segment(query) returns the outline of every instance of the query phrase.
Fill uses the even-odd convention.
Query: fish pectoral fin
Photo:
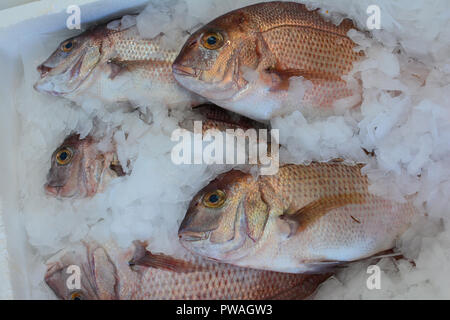
[[[145,249],[145,243],[138,243],[135,253],[133,257],[129,262],[129,266],[140,266],[164,270],[181,273],[185,273],[199,271],[201,270],[201,267],[193,263],[172,257],[161,253],[155,254]]]
[[[286,91],[289,89],[290,83],[290,78],[296,76],[303,76],[302,72],[299,70],[282,70],[275,67],[270,67],[265,70],[268,76],[271,80],[271,86],[270,90],[273,91]]]
[[[108,60],[108,65],[110,66],[111,70],[111,72],[109,76],[109,79],[113,80],[116,76],[120,74],[126,67],[126,64],[119,60],[112,59]]]
[[[288,223],[290,230],[288,237],[290,237],[295,234],[304,230],[308,225],[313,223],[332,210],[350,204],[362,204],[366,202],[366,197],[364,194],[356,193],[352,193],[348,194],[339,194],[321,198],[310,203],[296,211],[289,209],[279,218]]]
[[[306,80],[312,80],[310,81],[319,80],[325,80],[323,79],[331,80],[330,76],[322,73],[299,69],[283,69],[279,67],[275,66],[276,67],[270,67],[265,70],[268,76],[270,76],[272,81],[271,91],[278,91],[282,90],[287,91],[290,86],[290,79],[293,77],[302,77]],[[341,81],[339,78],[335,78],[336,81]]]

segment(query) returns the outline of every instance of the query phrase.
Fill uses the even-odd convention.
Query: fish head
[[[98,150],[94,139],[90,135],[83,139],[77,134],[72,134],[66,138],[62,144],[55,151],[52,155],[51,162],[51,167],[48,173],[45,189],[48,194],[58,197],[89,197],[94,195],[97,191],[102,181],[104,171],[107,169],[107,164],[109,156],[108,152],[102,152]]]
[[[96,28],[80,35],[63,41],[47,60],[38,66],[37,69],[40,74],[40,78],[34,85],[35,90],[55,96],[64,96],[75,92],[90,75],[101,59],[102,55],[102,47],[105,36],[105,32],[104,28]]]
[[[219,176],[199,192],[191,201],[185,217],[180,226],[178,234],[182,245],[190,251],[216,260],[229,261],[242,258],[250,253],[253,247],[257,244],[263,233],[268,214],[268,208],[261,196],[256,178],[249,174],[237,170],[233,170]]]
[[[47,261],[47,270],[45,276],[45,282],[55,294],[59,298],[65,300],[96,300],[100,299],[109,300],[119,298],[117,281],[118,281],[116,267],[108,255],[107,251],[102,247],[97,245],[81,243],[64,249],[59,252]]]
[[[255,45],[255,37],[250,20],[242,13],[233,11],[210,22],[190,36],[175,60],[172,68],[175,79],[184,87],[212,101],[232,99],[235,95],[244,90],[247,83],[243,76],[243,67],[256,68],[258,55]]]

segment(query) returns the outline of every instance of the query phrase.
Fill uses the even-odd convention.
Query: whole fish
[[[45,277],[45,281],[58,298],[69,300],[87,300],[96,299],[107,300],[114,299],[127,300],[186,299],[191,300],[212,299],[300,299],[308,297],[316,290],[317,286],[328,278],[330,274],[314,275],[284,274],[275,272],[247,269],[210,261],[187,254],[181,259],[175,258],[161,254],[153,254],[146,250],[143,243],[135,242],[131,249],[120,249],[110,241],[103,246],[94,242],[90,242],[66,249],[50,259]],[[81,269],[80,282],[80,289],[69,289],[67,285],[68,278],[73,274],[73,266],[77,266]]]
[[[249,6],[232,11],[213,20],[190,36],[173,64],[173,70],[175,77],[180,84],[220,106],[257,120],[268,120],[279,112],[283,106],[297,107],[301,105],[317,107],[331,106],[336,100],[348,97],[356,105],[361,99],[359,85],[355,83],[349,84],[341,78],[351,71],[354,63],[363,55],[354,50],[355,44],[346,34],[354,26],[350,20],[345,20],[338,26],[324,20],[317,11],[310,11],[302,4],[290,2],[269,2]],[[309,81],[300,85],[292,81],[299,77]],[[304,96],[298,96],[303,87]]]
[[[177,51],[164,46],[161,35],[151,39],[144,39],[139,35],[134,16],[126,16],[120,20],[115,20],[107,24],[98,26],[70,39],[63,41],[50,57],[37,68],[41,76],[33,87],[38,91],[57,96],[63,96],[76,102],[85,98],[98,98],[107,103],[127,102],[131,99],[142,97],[169,105],[179,103],[199,104],[203,99],[180,87],[176,82],[172,74],[171,66],[176,56]]]
[[[68,136],[58,148],[53,153],[51,159],[51,167],[48,173],[45,188],[46,192],[50,195],[58,197],[72,197],[76,198],[91,197],[97,193],[102,192],[110,180],[115,177],[125,175],[122,167],[117,158],[115,148],[112,144],[111,150],[107,151],[103,151],[98,148],[99,141],[90,136],[80,139],[79,134],[73,134]]]
[[[362,176],[359,165],[352,166],[341,163],[312,163],[308,165],[286,165],[281,167],[276,175],[255,177],[241,171],[233,170],[219,176],[199,192],[193,199],[179,229],[179,236],[183,246],[193,252],[215,260],[245,267],[288,272],[317,272],[342,263],[366,258],[393,247],[396,239],[407,229],[416,212],[414,207],[410,202],[400,203],[378,197],[369,193],[367,177]]]

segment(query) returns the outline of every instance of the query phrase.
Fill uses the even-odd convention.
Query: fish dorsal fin
[[[359,193],[351,193],[347,194],[338,194],[321,198],[317,200],[313,201],[296,211],[289,209],[279,218],[289,223],[290,228],[289,237],[305,229],[308,225],[313,223],[332,210],[350,204],[362,204],[366,202],[366,195]]]
[[[111,59],[107,62],[111,69],[110,76],[109,74],[109,79],[114,80],[114,78],[120,74],[126,67],[126,64],[117,59]]]
[[[129,262],[129,266],[140,266],[164,270],[181,273],[186,273],[190,272],[201,271],[202,267],[194,263],[189,262],[184,260],[175,258],[161,253],[155,254],[146,249],[144,243],[139,243],[136,250],[133,258]]]

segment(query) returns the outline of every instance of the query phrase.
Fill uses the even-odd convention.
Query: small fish
[[[135,241],[132,247],[128,249],[121,249],[111,241],[103,245],[93,242],[80,244],[63,250],[49,260],[45,281],[58,298],[66,300],[138,300],[181,299],[185,300],[228,299],[303,299],[313,294],[319,284],[326,280],[331,274],[310,275],[288,274],[242,268],[206,260],[186,253],[182,259],[176,258],[162,254],[153,254],[145,249],[145,244]],[[74,266],[78,267],[81,272],[80,277],[80,288],[69,289],[67,283],[74,270]]]
[[[178,51],[164,47],[161,34],[153,39],[144,39],[139,35],[134,16],[126,16],[121,20],[115,20],[107,24],[100,25],[77,36],[63,41],[50,57],[36,68],[41,76],[34,86],[37,91],[56,96],[63,96],[76,102],[78,97],[96,97],[108,103],[127,102],[131,98],[141,95],[167,103],[189,102],[193,105],[197,105],[202,99],[182,88],[177,84],[172,74],[171,66]]]
[[[50,195],[58,197],[72,197],[76,198],[93,197],[97,192],[102,192],[108,183],[112,178],[125,175],[124,171],[117,158],[114,148],[109,151],[102,151],[98,149],[98,142],[91,135],[81,139],[78,134],[73,134],[68,136],[60,146],[53,153],[51,159],[51,167],[48,173],[45,188],[46,192]]]
[[[354,26],[350,20],[345,20],[338,26],[324,20],[317,11],[310,11],[302,4],[290,2],[268,2],[253,5],[232,11],[213,20],[190,36],[173,64],[173,71],[176,79],[181,85],[206,98],[215,104],[256,120],[268,120],[292,100],[296,108],[301,104],[316,107],[330,107],[336,100],[347,97],[360,95],[360,88],[356,85],[351,87],[341,78],[352,70],[353,64],[363,55],[354,50],[355,44],[346,34]],[[287,93],[297,76],[310,81],[311,86],[306,85],[303,98]]]
[[[197,194],[191,202],[185,217],[179,228],[179,237],[183,246],[194,253],[219,261],[245,267],[286,272],[318,272],[339,264],[369,257],[393,247],[395,241],[408,227],[416,212],[414,207],[410,202],[399,203],[370,194],[368,190],[368,179],[361,174],[359,165],[352,166],[341,163],[312,163],[308,165],[283,165],[276,175],[255,177],[250,174],[235,170],[220,175]]]

